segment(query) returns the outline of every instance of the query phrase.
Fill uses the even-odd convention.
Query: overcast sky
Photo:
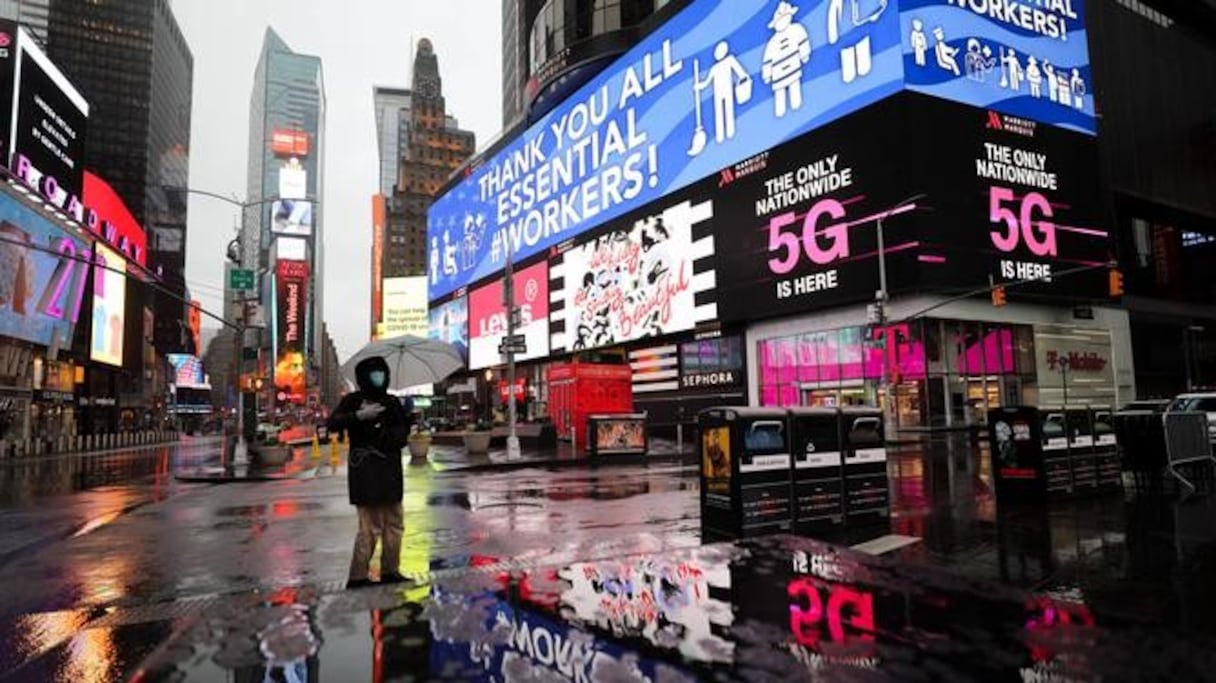
[[[325,316],[343,359],[367,341],[369,323],[371,219],[370,198],[378,188],[378,161],[372,100],[372,85],[408,87],[412,39],[430,38],[438,55],[448,113],[457,117],[462,127],[476,132],[479,148],[499,132],[501,121],[501,0],[177,0],[173,7],[194,56],[194,75],[190,186],[228,196],[242,197],[246,188],[250,96],[254,71],[266,28],[271,25],[295,52],[320,56],[323,64],[327,102],[324,214]],[[224,249],[234,235],[238,209],[216,200],[194,196],[190,200],[187,279],[192,292],[210,311],[221,311]]]

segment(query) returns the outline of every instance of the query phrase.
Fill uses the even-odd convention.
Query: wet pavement
[[[890,526],[833,540],[847,545],[897,533],[906,545],[878,557],[808,540],[774,539],[733,545],[701,546],[697,470],[675,464],[597,468],[450,469],[441,462],[407,468],[402,568],[411,584],[343,591],[355,522],[345,497],[345,471],[300,455],[293,477],[216,485],[182,482],[173,473],[217,466],[220,443],[200,439],[172,449],[151,449],[97,459],[69,458],[0,465],[0,680],[498,680],[720,680],[924,678],[1055,680],[1203,678],[1216,669],[1216,504],[1206,497],[1179,504],[1165,496],[1114,496],[1021,510],[996,508],[981,457],[966,449],[909,450],[894,455],[889,466],[895,510]]]

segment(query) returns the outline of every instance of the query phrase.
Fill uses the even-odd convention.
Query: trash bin
[[[890,511],[889,482],[887,468],[887,453],[882,412],[878,409],[858,408],[845,408],[841,410],[842,428],[842,441],[844,448],[844,481],[846,525],[863,524],[889,519]]]
[[[825,534],[843,528],[845,515],[844,498],[844,475],[842,451],[841,416],[838,410],[825,408],[801,408],[790,410],[794,529],[796,533],[811,535]]]
[[[1120,460],[1116,433],[1114,428],[1113,411],[1109,406],[1096,406],[1091,408],[1094,444],[1094,454],[1098,489],[1106,491],[1122,489],[1122,468]]]
[[[1073,479],[1073,493],[1086,494],[1096,490],[1098,483],[1094,444],[1093,414],[1088,407],[1070,407],[1064,409],[1068,436],[1068,447]]]
[[[1069,455],[1069,434],[1066,422],[1065,411],[1061,408],[1043,408],[1038,411],[1043,456],[1046,494],[1052,497],[1068,495],[1074,492],[1072,465]]]
[[[1037,408],[1025,406],[992,408],[988,411],[989,451],[998,504],[1042,501],[1047,496],[1047,476],[1044,460],[1043,422]]]
[[[701,456],[701,505],[703,538],[737,538],[789,531],[792,527],[790,445],[786,412],[780,409],[731,408],[709,408],[698,415]]]

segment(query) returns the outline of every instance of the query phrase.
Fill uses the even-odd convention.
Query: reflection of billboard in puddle
[[[572,565],[559,571],[559,576],[571,585],[562,595],[562,604],[572,609],[580,620],[609,632],[616,637],[643,638],[660,647],[678,647],[681,655],[691,660],[706,662],[729,662],[733,659],[734,646],[716,634],[734,622],[731,605],[711,597],[711,589],[727,591],[731,584],[729,568],[725,561],[694,556],[684,559],[670,559],[647,557],[626,561],[611,560]]]

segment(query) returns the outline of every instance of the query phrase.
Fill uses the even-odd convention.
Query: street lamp
[[[877,246],[879,265],[879,289],[876,295],[876,303],[878,311],[878,323],[882,331],[884,343],[884,357],[879,391],[883,392],[884,413],[889,413],[888,417],[895,417],[894,404],[890,382],[890,358],[894,350],[887,325],[887,305],[889,298],[887,280],[884,221],[893,216],[913,211],[918,208],[915,202],[925,198],[926,194],[920,193],[897,202],[877,217]]]
[[[245,389],[242,385],[246,331],[252,327],[248,323],[249,314],[248,307],[250,300],[242,297],[236,302],[240,304],[240,314],[233,326],[235,330],[234,351],[234,373],[233,384],[238,388],[237,429],[237,442],[234,454],[234,462],[247,462],[248,452],[245,419]],[[246,213],[252,208],[281,201],[284,197],[276,196],[247,201],[200,189],[165,185],[160,187],[166,192],[178,192],[197,195],[221,201],[241,209],[241,226],[244,233]],[[239,248],[235,254],[229,244],[228,257],[234,260],[238,266],[243,265]],[[306,197],[300,200],[319,205],[315,198]]]

